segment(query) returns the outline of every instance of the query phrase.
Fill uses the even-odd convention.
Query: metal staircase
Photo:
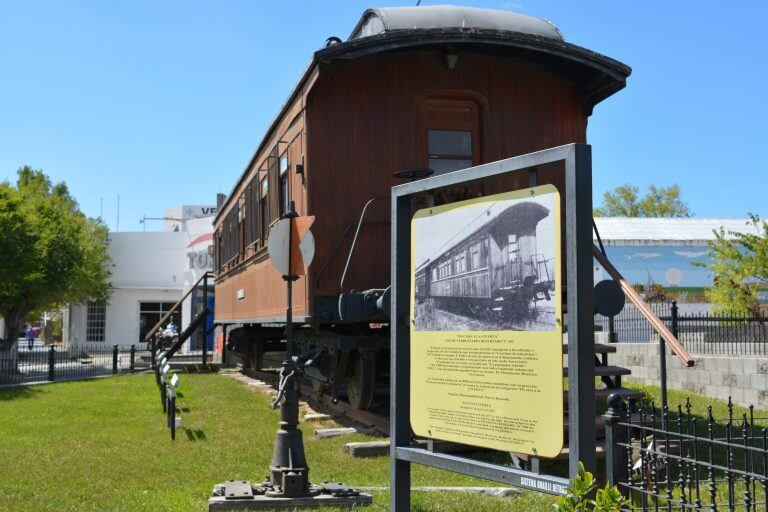
[[[196,315],[187,327],[181,332],[176,340],[164,351],[158,353],[158,357],[165,357],[166,361],[171,359],[181,347],[186,340],[190,338],[195,331],[207,320],[208,315],[212,313],[207,307]]]
[[[214,313],[208,307],[208,296],[212,291],[213,273],[209,271],[204,273],[198,280],[147,333],[144,339],[148,344],[151,351],[153,367],[158,370],[156,362],[163,359],[167,364],[183,345],[199,328],[203,328],[202,363],[206,365],[208,360],[207,347],[207,318]],[[162,327],[171,317],[174,313],[180,310],[184,301],[195,292],[202,292],[204,308],[197,313],[189,324],[179,335],[167,349],[163,350],[162,345],[159,340],[159,334]]]
[[[604,456],[605,423],[601,416],[602,404],[606,403],[610,395],[617,394],[627,403],[642,399],[642,392],[622,386],[622,377],[631,376],[631,369],[609,364],[609,355],[618,351],[614,344],[600,342],[600,327],[596,325],[594,349],[596,386],[594,396],[598,404],[595,422],[596,438],[596,454],[599,458]],[[674,354],[687,366],[693,366],[693,358],[684,347],[647,305],[635,290],[609,261],[601,249],[594,246],[594,256],[624,292],[626,299],[637,307],[652,327],[659,335],[661,340],[669,346]],[[538,458],[521,454],[513,454],[513,459],[517,460],[522,467],[538,472],[540,462]],[[564,427],[566,442],[563,449],[556,459],[565,459],[569,457],[568,434],[568,406],[569,394],[567,389],[564,393],[566,408]],[[563,354],[568,355],[567,335],[564,335]],[[568,376],[567,358],[564,358],[563,378]],[[662,358],[661,366],[665,365]]]

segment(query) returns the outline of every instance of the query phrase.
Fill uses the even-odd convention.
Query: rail
[[[208,278],[213,277],[213,272],[207,270],[190,288],[170,309],[148,332],[144,337],[144,341],[149,342],[151,341],[156,333],[161,327],[182,304],[185,299],[195,290],[196,290],[199,284]]]
[[[619,285],[627,297],[648,321],[661,338],[666,342],[678,358],[688,367],[694,366],[695,362],[692,356],[687,350],[666,326],[662,320],[654,313],[634,288],[618,271],[607,258],[600,248],[593,244],[593,253],[595,258]]]

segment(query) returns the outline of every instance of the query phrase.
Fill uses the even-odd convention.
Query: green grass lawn
[[[96,380],[0,390],[0,510],[27,511],[71,510],[84,511],[205,511],[213,484],[229,479],[263,480],[267,473],[278,414],[269,408],[268,397],[227,377],[214,374],[182,374],[178,405],[183,426],[171,442],[152,375],[119,376]],[[312,481],[326,479],[361,486],[387,486],[389,458],[356,459],[344,454],[343,447],[346,442],[373,439],[362,435],[315,441],[312,425],[302,425]],[[413,511],[472,510],[476,512],[503,510],[525,511],[550,510],[553,497],[531,492],[505,498],[434,492],[413,494]],[[425,467],[413,467],[413,486],[492,486],[496,484]],[[387,492],[375,493],[373,510],[388,510]]]

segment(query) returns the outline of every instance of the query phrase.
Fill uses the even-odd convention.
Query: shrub
[[[634,510],[629,500],[623,496],[615,486],[611,488],[607,483],[605,488],[597,489],[594,500],[591,496],[596,487],[594,476],[584,468],[580,462],[578,475],[572,480],[566,496],[558,497],[553,507],[559,512],[618,512],[622,510]]]

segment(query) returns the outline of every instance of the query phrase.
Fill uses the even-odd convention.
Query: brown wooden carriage
[[[428,168],[441,173],[573,142],[586,142],[587,120],[596,104],[624,87],[630,69],[621,63],[567,42],[550,22],[511,12],[448,6],[368,9],[346,41],[330,39],[326,47],[318,50],[219,211],[215,222],[216,278],[216,324],[231,324],[235,349],[246,365],[259,366],[264,350],[279,350],[285,315],[285,285],[268,260],[266,251],[268,228],[293,200],[299,215],[314,215],[315,258],[309,273],[294,286],[294,320],[308,327],[297,330],[302,344],[328,349],[318,373],[333,380],[332,386],[349,380],[350,400],[360,408],[371,404],[376,372],[388,371],[386,315],[375,304],[390,283],[389,188],[403,182],[392,174],[403,169]],[[551,183],[562,190],[563,182],[558,168],[540,168],[534,178],[537,184]],[[485,184],[469,193],[482,194],[529,186],[527,181]]]

